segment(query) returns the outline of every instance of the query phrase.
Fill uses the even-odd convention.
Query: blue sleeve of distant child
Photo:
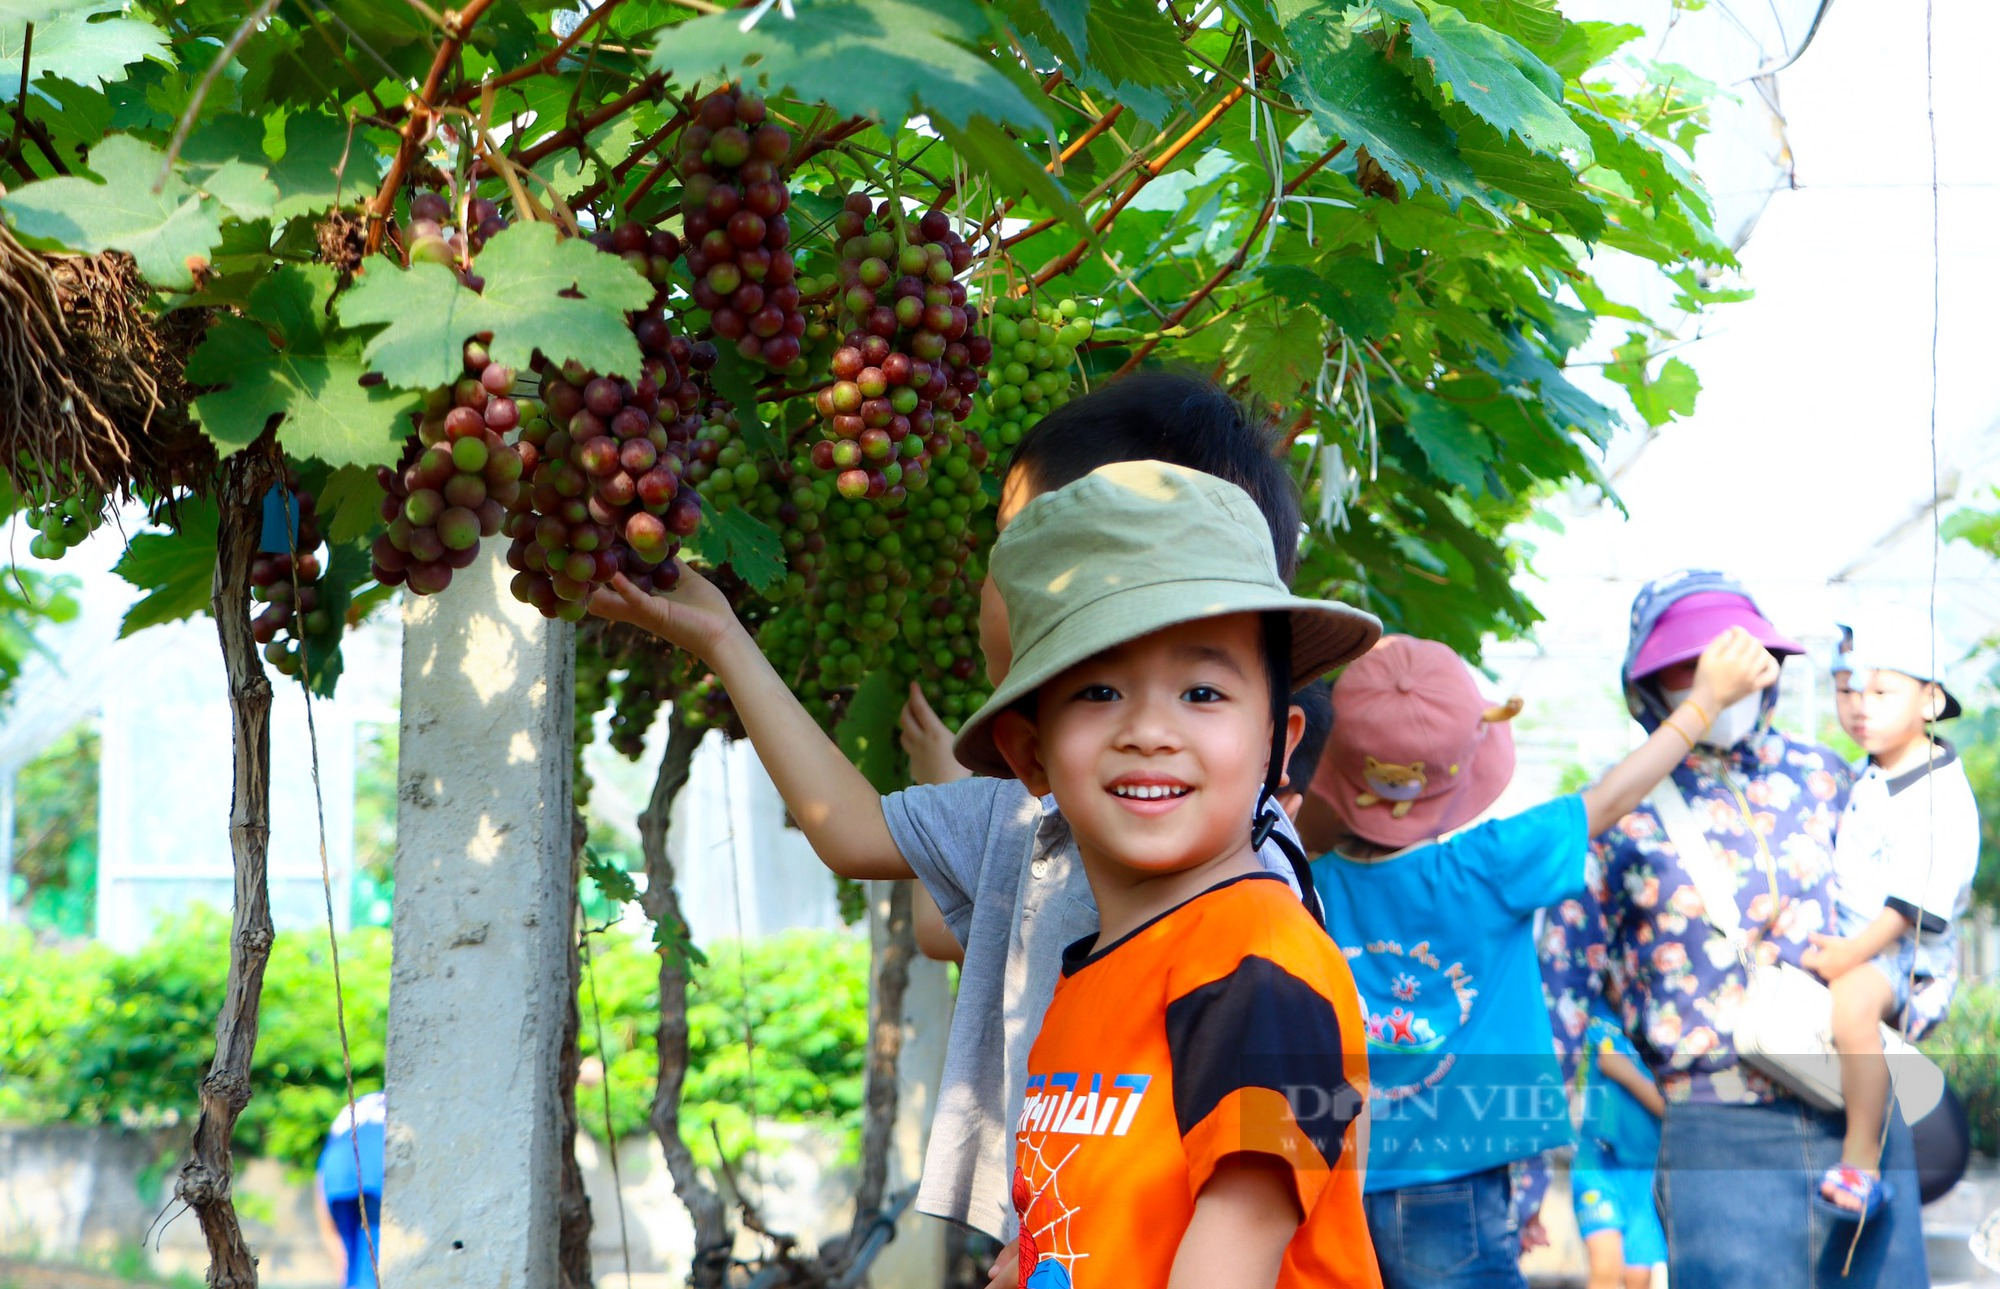
[[[1509,817],[1482,823],[1450,839],[1448,846],[1466,884],[1476,884],[1491,890],[1504,908],[1523,918],[1583,891],[1587,848],[1587,815],[1581,794],[1569,794]]]

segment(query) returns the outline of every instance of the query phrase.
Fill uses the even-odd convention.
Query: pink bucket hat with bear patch
[[[1469,823],[1496,800],[1511,779],[1516,759],[1509,721],[1520,709],[1520,699],[1494,706],[1482,696],[1467,665],[1446,645],[1405,635],[1391,635],[1347,667],[1333,687],[1334,726],[1329,746],[1309,792],[1344,831],[1375,844],[1400,850]]]

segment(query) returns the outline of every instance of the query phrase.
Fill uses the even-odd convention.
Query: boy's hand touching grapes
[[[712,664],[719,649],[733,635],[744,631],[725,597],[708,581],[676,559],[679,578],[674,591],[662,594],[642,592],[622,573],[593,593],[589,605],[591,614],[637,626]]]
[[[1778,661],[1763,644],[1742,627],[1731,627],[1710,643],[1698,660],[1689,697],[1713,718],[1716,713],[1775,682],[1780,674]]]

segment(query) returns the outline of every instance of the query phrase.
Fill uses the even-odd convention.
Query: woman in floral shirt
[[[1627,816],[1594,842],[1593,893],[1604,908],[1609,957],[1626,1028],[1668,1100],[1655,1187],[1670,1246],[1670,1278],[1676,1289],[1923,1285],[1927,1279],[1914,1174],[1898,1181],[1896,1199],[1858,1233],[1813,1216],[1812,1182],[1840,1158],[1843,1116],[1813,1110],[1737,1060],[1731,1037],[1746,979],[1733,951],[1704,917],[1701,898],[1650,804]],[[1770,728],[1775,687],[1715,715],[1709,732],[1671,777],[1736,881],[1742,924],[1763,929],[1757,953],[1797,964],[1813,933],[1833,930],[1830,856],[1852,774],[1837,754]],[[1651,732],[1687,686],[1687,665],[1722,630],[1741,625],[1779,656],[1802,651],[1775,631],[1737,584],[1717,572],[1674,573],[1645,587],[1635,601],[1622,680],[1634,717]],[[1884,1156],[1884,1174],[1913,1169],[1908,1129],[1896,1117]]]

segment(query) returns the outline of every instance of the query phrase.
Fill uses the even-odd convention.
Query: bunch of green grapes
[[[82,542],[102,524],[106,500],[102,492],[75,477],[68,467],[58,467],[53,477],[23,453],[18,473],[24,480],[22,513],[34,532],[28,543],[29,553],[38,560],[61,560],[68,550]],[[0,493],[4,493],[5,483],[0,480]]]
[[[1089,338],[1093,326],[1071,298],[1048,304],[1034,304],[1025,298],[1004,297],[994,302],[989,328],[993,356],[977,403],[986,411],[986,447],[998,454],[1012,449],[1043,414],[1068,401],[1073,384],[1077,346]]]

